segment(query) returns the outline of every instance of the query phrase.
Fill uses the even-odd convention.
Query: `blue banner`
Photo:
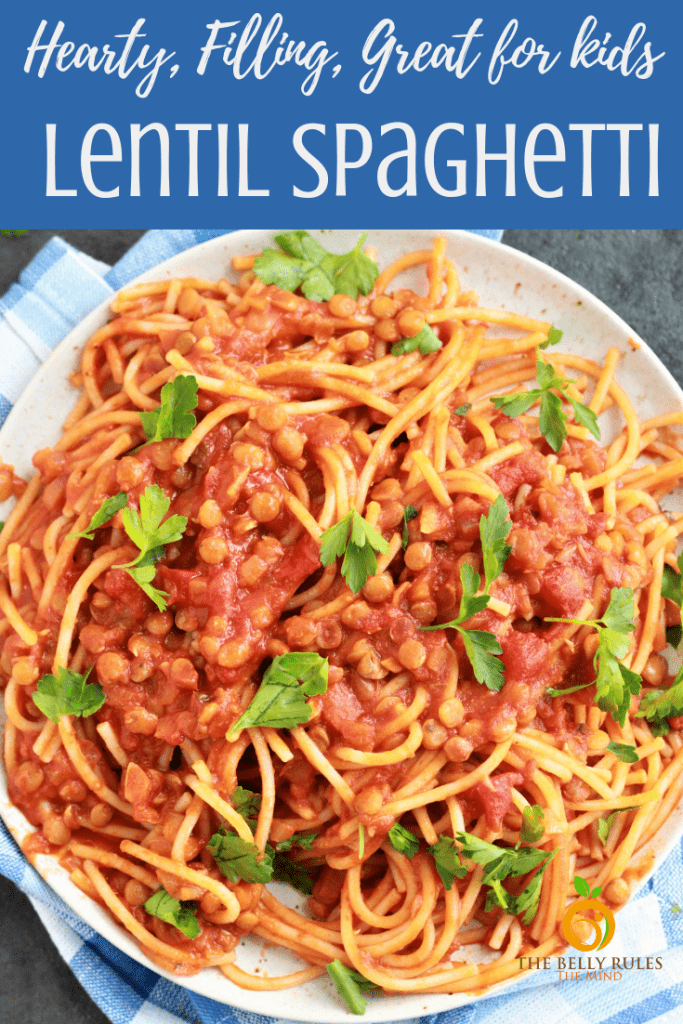
[[[468,0],[425,4],[352,0],[340,6],[302,0],[204,0],[158,3],[124,0],[112,5],[63,0],[42,5],[29,0],[3,12],[2,109],[3,146],[1,216],[8,226],[133,227],[199,226],[270,227],[276,223],[420,227],[681,227],[681,62],[677,52],[683,24],[683,5],[665,0],[585,0],[565,6],[532,0]]]

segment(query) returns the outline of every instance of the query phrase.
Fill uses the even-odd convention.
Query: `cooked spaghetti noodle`
[[[405,255],[381,273],[367,298],[339,294],[320,304],[259,280],[249,258],[236,259],[240,283],[187,279],[129,286],[112,302],[112,319],[87,342],[74,383],[84,389],[57,445],[34,456],[36,470],[0,535],[0,670],[5,686],[5,758],[11,798],[36,829],[24,848],[57,855],[78,887],[109,910],[156,964],[182,975],[215,965],[237,986],[267,991],[311,980],[336,958],[389,993],[474,991],[519,973],[518,956],[551,954],[565,944],[560,929],[577,874],[602,888],[606,904],[619,908],[648,863],[645,845],[673,809],[683,789],[683,720],[671,719],[668,735],[654,737],[634,698],[622,727],[595,703],[595,628],[615,588],[633,589],[635,622],[624,664],[643,678],[643,695],[672,681],[661,653],[676,608],[660,596],[664,565],[672,565],[683,518],[662,513],[659,503],[683,476],[680,411],[641,423],[617,379],[619,352],[611,348],[604,365],[549,349],[543,355],[559,376],[575,374],[570,394],[597,414],[616,406],[625,427],[605,449],[574,419],[559,453],[548,445],[533,408],[513,419],[494,409],[491,396],[518,393],[536,374],[535,348],[548,337],[549,323],[479,306],[476,294],[462,292],[441,238],[432,250]],[[429,848],[462,832],[509,850],[521,841],[525,808],[543,809],[542,837],[529,845],[551,854],[533,921],[487,903],[482,868],[464,857],[464,876],[447,885]],[[490,591],[490,603],[467,624],[497,637],[506,681],[498,693],[477,682],[458,631],[436,628],[457,616],[463,564],[482,572],[479,521],[502,493],[511,516],[510,555]],[[104,500],[122,491],[131,509],[151,484],[160,486],[188,527],[156,564],[155,584],[169,596],[160,611],[122,566],[135,557],[120,510],[88,539],[78,538]],[[312,716],[288,730],[258,725],[230,733],[255,694],[267,661],[290,652],[314,652],[330,660],[327,690],[311,697]],[[263,884],[226,877],[208,847],[221,827],[260,850],[303,836],[284,856],[313,881],[307,914],[288,908]],[[354,508],[383,537],[384,548],[360,592],[352,593],[336,561],[320,566],[320,537]],[[96,714],[49,721],[32,700],[41,675],[90,668],[106,699]],[[140,414],[159,407],[161,387],[185,374],[198,381],[197,423],[188,435],[146,443]],[[236,941],[248,932],[297,952],[308,966],[286,977],[250,976],[236,964]],[[144,908],[159,887],[179,901],[194,901],[199,934],[191,938]],[[391,354],[391,345],[422,330],[426,322],[441,342],[438,351]],[[391,287],[396,274],[426,263],[428,295]],[[410,858],[387,839],[397,822],[421,842]],[[251,818],[236,807],[237,786],[260,795]],[[636,764],[620,761],[608,744],[634,747]],[[4,467],[0,491],[21,490],[11,467]],[[482,957],[457,955],[458,948],[483,945]],[[545,691],[579,684],[585,687],[555,698]],[[605,842],[598,823],[617,810]],[[517,895],[533,875],[506,883]]]

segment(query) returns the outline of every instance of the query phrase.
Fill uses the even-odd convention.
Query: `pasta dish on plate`
[[[463,291],[443,238],[378,270],[372,248],[332,255],[303,230],[277,236],[278,248],[234,258],[235,281],[185,278],[129,286],[111,302],[111,319],[88,340],[72,382],[81,393],[56,445],[34,454],[35,474],[28,483],[0,464],[0,496],[18,498],[0,535],[0,671],[6,714],[4,757],[10,797],[34,828],[23,851],[53,854],[79,889],[109,911],[155,964],[179,976],[215,966],[235,985],[261,991],[293,986],[328,972],[352,1012],[362,1014],[371,987],[390,993],[474,993],[520,973],[520,957],[549,955],[566,945],[561,922],[584,887],[616,911],[652,861],[646,845],[675,808],[683,788],[683,673],[672,673],[663,651],[680,643],[683,593],[676,549],[683,521],[660,506],[683,476],[680,410],[640,422],[618,378],[619,349],[611,348],[603,364],[561,350],[562,332],[546,321],[480,305],[477,293]],[[279,977],[240,968],[238,942],[249,933],[300,955],[302,969]],[[591,951],[602,941],[600,914],[586,912],[573,920],[573,945]],[[403,270],[426,268],[424,293],[399,285]],[[274,881],[300,893],[297,907],[287,905]],[[605,422],[621,422],[608,441]]]

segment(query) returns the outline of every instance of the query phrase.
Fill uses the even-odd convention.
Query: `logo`
[[[577,894],[584,897],[568,909],[562,921],[562,931],[567,942],[576,949],[582,952],[588,952],[605,947],[613,939],[615,928],[614,916],[609,908],[597,898],[602,891],[601,886],[591,890],[588,882],[579,876],[575,876],[574,883]]]

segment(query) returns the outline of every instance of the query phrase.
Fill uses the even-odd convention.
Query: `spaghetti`
[[[24,848],[57,855],[78,887],[109,910],[156,964],[182,975],[215,965],[236,985],[265,991],[309,981],[335,960],[390,993],[476,991],[519,973],[519,956],[548,955],[565,945],[560,929],[577,874],[602,888],[602,900],[618,909],[648,864],[645,845],[672,811],[683,789],[683,719],[672,715],[656,733],[637,711],[643,696],[672,684],[662,650],[679,610],[660,593],[683,523],[658,504],[683,476],[679,412],[641,423],[615,377],[620,353],[612,348],[602,368],[587,358],[539,349],[552,325],[524,316],[480,307],[475,293],[463,293],[441,238],[432,250],[405,255],[381,273],[367,297],[336,294],[322,303],[262,282],[249,258],[238,258],[239,283],[190,279],[129,286],[112,302],[112,319],[87,342],[74,384],[84,389],[57,445],[34,456],[36,470],[0,535],[0,671],[5,687],[5,760],[11,797],[36,829]],[[537,376],[539,357],[562,384],[549,386],[556,406],[600,412],[616,406],[626,425],[606,448],[598,445],[577,413],[566,421],[566,439],[553,451],[532,400],[515,416],[490,401],[519,394]],[[632,593],[632,618],[618,663],[642,681],[621,714],[600,709],[595,659],[613,594]],[[305,653],[326,679],[306,690],[301,672],[292,685],[308,710],[288,728],[244,717],[283,658]],[[105,701],[91,714],[46,716],[35,697],[46,674],[82,679],[88,668]],[[238,938],[249,933],[297,952],[308,966],[284,978],[250,976],[235,963]],[[323,557],[328,530],[357,514],[373,551],[362,587],[351,587],[338,557]],[[160,411],[165,386],[196,380],[197,405],[189,429],[149,441],[147,415]],[[160,519],[187,524],[148,560],[126,523],[156,493],[166,502]],[[490,582],[480,520],[504,508],[499,571]],[[471,648],[474,630],[485,635],[505,680],[500,689],[483,681]],[[282,877],[309,893],[307,915],[286,907],[264,884],[264,877]],[[428,295],[391,285],[402,269],[426,264]],[[478,851],[528,864],[494,882]],[[94,514],[119,493],[124,506],[89,531]],[[23,490],[11,467],[3,467],[0,491]],[[458,620],[458,609],[486,594],[483,607]],[[479,959],[456,951],[480,945],[486,950]],[[233,851],[252,851],[248,871]],[[432,338],[426,352],[411,340]]]

